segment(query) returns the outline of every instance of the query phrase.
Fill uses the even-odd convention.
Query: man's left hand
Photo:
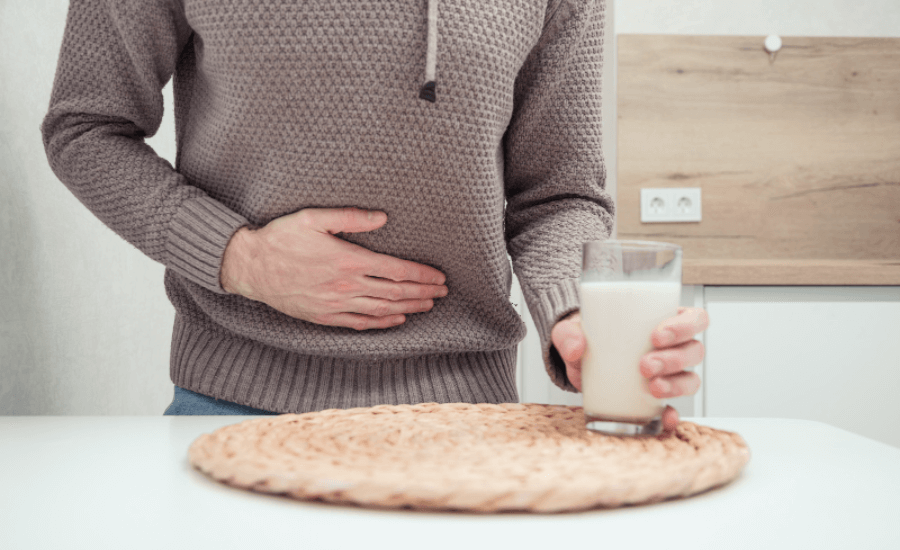
[[[704,358],[705,350],[703,344],[694,338],[709,327],[709,316],[703,308],[685,308],[681,307],[676,316],[666,320],[656,327],[650,337],[653,349],[642,357],[639,364],[641,374],[648,379],[651,394],[658,398],[670,398],[685,395],[692,395],[698,391],[701,382],[698,375],[685,369],[699,364]],[[551,331],[551,340],[565,363],[568,379],[577,390],[582,391],[581,376],[581,362],[587,343],[581,328],[580,313],[576,311],[557,323]],[[668,405],[663,414],[663,428],[667,431],[674,431],[679,421],[678,412]]]

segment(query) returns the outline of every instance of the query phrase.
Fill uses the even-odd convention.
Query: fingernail
[[[653,359],[649,361],[650,368],[650,372],[651,376],[656,376],[662,371],[663,367],[663,362],[658,359]]]
[[[663,393],[667,393],[671,392],[672,387],[670,383],[667,381],[663,380],[659,380],[658,385],[658,386],[661,390]]]

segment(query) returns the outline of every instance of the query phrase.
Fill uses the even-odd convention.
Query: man
[[[508,252],[539,333],[548,374],[557,386],[577,392],[584,341],[578,330],[578,280],[582,242],[609,237],[614,213],[600,147],[600,96],[604,4],[602,0],[531,0],[514,3],[477,0],[322,0],[298,3],[210,0],[77,0],[70,5],[50,106],[41,128],[49,163],[62,182],[103,222],[150,257],[166,265],[165,289],[176,310],[170,369],[177,396],[170,411],[200,411],[192,403],[233,412],[296,412],[387,403],[516,401],[515,354],[526,328],[508,300],[512,274]],[[702,359],[703,346],[692,337],[707,326],[705,312],[688,309],[663,325],[641,367],[660,397],[696,392],[700,379],[682,369]],[[163,114],[162,88],[173,76],[178,154],[174,168],[142,141],[157,131]],[[663,423],[672,429],[678,414],[669,408]]]

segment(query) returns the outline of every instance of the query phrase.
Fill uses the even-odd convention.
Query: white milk
[[[659,417],[664,407],[663,400],[653,397],[649,390],[649,380],[641,374],[639,366],[640,358],[652,349],[650,338],[652,332],[662,321],[676,315],[680,300],[681,285],[677,282],[661,282],[605,281],[580,283],[581,325],[587,341],[587,348],[582,360],[582,379],[584,412],[590,416],[648,420]]]

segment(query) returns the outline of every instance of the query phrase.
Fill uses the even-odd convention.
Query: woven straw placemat
[[[682,421],[674,433],[634,438],[599,434],[585,429],[583,408],[532,404],[430,404],[383,406],[264,417],[227,426],[197,438],[189,448],[189,461],[202,472],[229,485],[261,492],[281,494],[299,499],[358,504],[362,506],[486,512],[509,511],[556,512],[639,504],[692,495],[734,480],[749,459],[749,450],[740,435]]]

